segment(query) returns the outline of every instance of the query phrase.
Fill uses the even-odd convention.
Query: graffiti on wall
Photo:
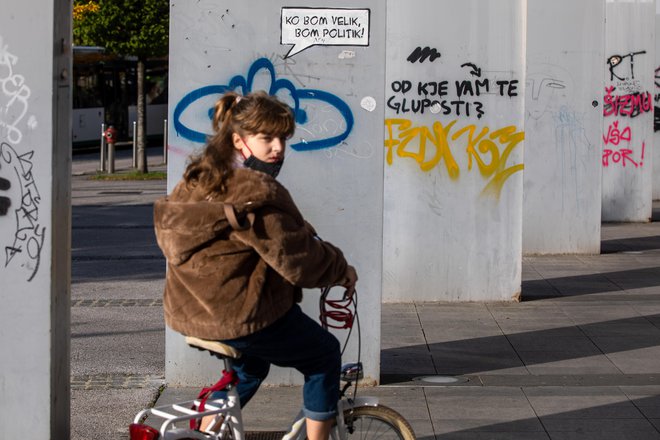
[[[513,154],[524,139],[524,132],[514,125],[492,126],[476,122],[488,113],[487,102],[493,103],[493,98],[510,100],[519,96],[519,81],[508,71],[502,78],[502,72],[489,72],[484,70],[477,63],[466,61],[456,67],[459,76],[452,78],[438,77],[414,80],[405,78],[392,80],[388,85],[387,108],[395,115],[385,120],[386,134],[384,144],[386,151],[386,163],[390,166],[399,159],[416,162],[420,171],[427,173],[433,171],[448,176],[450,180],[457,181],[463,173],[477,172],[486,182],[480,194],[499,199],[504,185],[510,177],[524,168],[523,163],[517,163],[517,155]],[[417,46],[405,60],[412,64],[441,62],[443,54],[437,48]],[[433,120],[416,121],[415,117],[432,114]]]
[[[642,84],[635,76],[635,58],[646,54],[646,51],[638,51],[623,55],[612,55],[607,60],[608,67],[610,74],[610,84],[605,86],[603,113],[606,123],[603,139],[602,165],[606,168],[617,166],[630,169],[643,167],[646,147],[645,139],[636,139],[633,128],[629,125],[631,120],[655,111],[654,106],[654,99],[649,91],[644,90]]]
[[[8,51],[8,45],[4,44],[2,37],[0,35],[0,135],[9,142],[13,144],[19,144],[24,136],[20,126],[27,114],[28,110],[28,100],[30,96],[30,89],[25,82],[25,77],[14,72],[14,67],[18,61],[17,57]],[[30,118],[28,122],[30,128],[34,128],[36,122],[34,118]]]
[[[428,80],[415,81],[404,79],[392,81],[389,87],[390,94],[387,98],[387,107],[392,110],[398,115],[410,114],[421,115],[430,113],[448,116],[481,118],[487,110],[481,97],[485,95],[494,95],[500,97],[511,98],[519,95],[519,81],[515,79],[502,79],[489,77],[482,74],[482,69],[475,64],[467,61],[460,66],[465,73],[465,77],[455,80]],[[423,53],[416,50],[406,59],[411,62],[422,61],[422,55],[426,55],[431,61],[435,59],[430,52]]]
[[[655,68],[655,89],[656,93],[654,96],[654,132],[660,131],[660,107],[658,104],[660,101],[660,67]]]
[[[0,148],[0,171],[8,170],[15,176],[15,181],[20,192],[20,206],[14,207],[15,221],[15,230],[11,245],[5,246],[5,259],[4,268],[17,266],[27,272],[27,281],[32,281],[40,266],[41,253],[45,236],[45,226],[41,225],[39,217],[39,207],[41,199],[32,171],[33,165],[33,151],[20,155],[8,143],[1,143]]]
[[[514,126],[498,127],[494,128],[472,124],[462,124],[456,119],[444,125],[441,121],[436,121],[429,125],[418,125],[409,119],[390,118],[385,120],[387,132],[385,143],[387,165],[393,165],[394,157],[414,159],[422,172],[429,172],[435,169],[446,173],[453,181],[459,178],[461,170],[455,158],[456,155],[464,151],[467,157],[467,172],[472,171],[474,167],[488,181],[481,194],[499,198],[504,183],[515,173],[523,170],[523,163],[509,163],[510,155],[524,139],[524,133]]]
[[[296,87],[289,79],[277,77],[273,64],[268,58],[258,58],[249,68],[246,76],[236,75],[226,84],[205,86],[191,91],[184,96],[175,106],[173,114],[173,122],[177,135],[195,143],[204,143],[208,135],[207,131],[210,127],[213,114],[212,104],[226,91],[236,91],[244,95],[253,91],[257,77],[265,76],[269,84],[265,89],[270,95],[276,95],[288,103],[293,110],[296,122],[299,126],[304,128],[308,122],[317,120],[315,115],[310,118],[307,111],[303,108],[304,104],[315,104],[319,113],[334,114],[341,120],[334,125],[339,128],[334,133],[324,129],[317,137],[302,140],[291,145],[292,149],[299,151],[319,150],[332,147],[341,143],[350,135],[354,124],[353,114],[349,106],[339,97],[326,91]],[[309,134],[314,135],[313,130],[306,129]]]
[[[0,265],[4,269],[15,268],[25,273],[26,281],[32,281],[40,268],[41,251],[44,243],[46,227],[41,225],[39,218],[39,208],[41,197],[32,171],[34,151],[23,153],[11,145],[17,145],[24,141],[25,129],[36,129],[36,121],[34,117],[25,118],[29,110],[29,100],[31,92],[23,76],[14,71],[18,61],[18,57],[10,53],[0,36],[0,221],[11,226],[0,230],[0,239],[4,244],[4,264]]]

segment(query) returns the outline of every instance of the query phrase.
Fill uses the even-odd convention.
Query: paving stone
[[[660,434],[648,420],[644,419],[596,419],[574,418],[542,417],[541,419],[544,426],[549,434],[551,439],[566,440],[580,439],[617,440],[636,440],[643,439],[647,440],[660,439]]]

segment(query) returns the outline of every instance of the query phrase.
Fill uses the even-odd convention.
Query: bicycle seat
[[[185,339],[186,343],[192,347],[202,350],[206,350],[212,353],[217,355],[236,359],[241,357],[241,352],[238,350],[230,346],[218,341],[206,340],[190,336],[186,336]]]

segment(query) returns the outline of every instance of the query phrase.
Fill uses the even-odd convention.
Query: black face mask
[[[248,168],[265,173],[271,176],[271,177],[276,178],[279,173],[282,166],[284,160],[277,162],[266,162],[261,160],[257,158],[253,154],[243,162],[243,165]]]

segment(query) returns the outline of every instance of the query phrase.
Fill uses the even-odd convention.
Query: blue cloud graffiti
[[[324,102],[336,108],[338,112],[345,120],[345,130],[340,134],[329,138],[303,141],[291,145],[292,149],[299,151],[319,150],[332,147],[339,144],[347,138],[352,130],[354,123],[353,115],[349,107],[343,100],[332,94],[321,90],[305,89],[297,89],[291,81],[281,78],[277,80],[274,66],[268,58],[259,58],[251,66],[246,77],[238,75],[233,77],[227,85],[215,85],[205,86],[192,91],[183,97],[175,107],[173,115],[174,127],[178,135],[193,142],[204,143],[207,137],[206,133],[198,131],[185,125],[181,120],[182,116],[188,107],[199,100],[214,95],[220,95],[228,91],[240,89],[241,93],[246,94],[252,91],[254,78],[260,71],[264,70],[269,74],[271,81],[270,87],[267,92],[273,96],[281,92],[288,92],[294,104],[292,108],[295,116],[296,123],[303,125],[307,122],[307,114],[300,104],[306,100],[316,100]],[[208,111],[209,120],[212,120],[213,108]]]

